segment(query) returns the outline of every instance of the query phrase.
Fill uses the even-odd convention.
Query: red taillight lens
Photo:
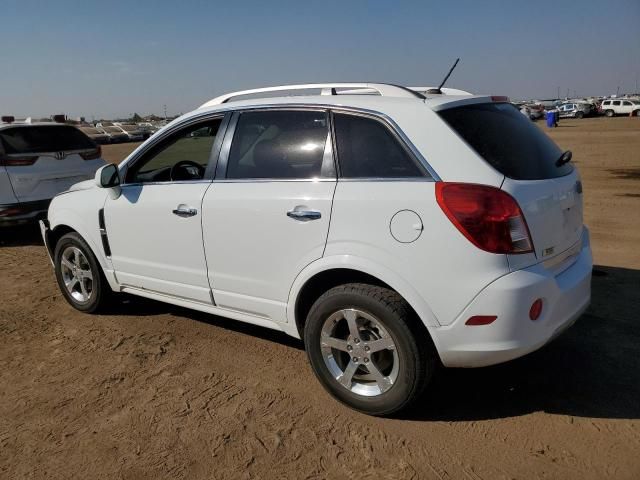
[[[80,152],[80,156],[85,160],[91,160],[99,158],[101,155],[101,147],[97,146],[95,149],[82,152]]]
[[[533,302],[533,303],[530,309],[529,315],[531,320],[533,321],[537,320],[540,316],[542,311],[543,306],[543,302],[542,299],[538,299]]]
[[[0,155],[0,166],[25,166],[32,165],[40,158],[36,155],[29,156],[17,155]]]
[[[482,325],[486,325],[490,324],[497,319],[497,316],[479,315],[475,316],[473,316],[468,319],[465,323],[467,325],[473,326]]]
[[[528,253],[534,251],[526,222],[518,204],[509,194],[497,188],[483,185],[460,183],[436,182],[436,199],[443,211],[460,232],[470,241],[480,249],[493,253],[507,254]]]

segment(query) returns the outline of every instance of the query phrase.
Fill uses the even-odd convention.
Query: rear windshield
[[[70,126],[28,126],[24,127],[17,127],[0,130],[0,138],[6,154],[12,154],[35,153],[93,149],[97,147],[88,137],[77,128]]]
[[[507,103],[492,103],[488,104],[472,104],[439,111],[439,115],[481,156],[492,166],[507,177],[518,180],[538,180],[554,178],[566,175],[572,172],[573,168],[569,162],[557,168],[556,163],[563,152],[544,132],[512,105]]]

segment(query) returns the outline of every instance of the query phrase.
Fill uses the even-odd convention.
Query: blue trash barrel
[[[555,112],[551,111],[547,111],[545,114],[545,118],[547,127],[552,128],[555,126]]]

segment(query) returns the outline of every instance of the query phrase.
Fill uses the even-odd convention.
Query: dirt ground
[[[583,178],[587,223],[591,228],[596,267],[593,280],[593,305],[571,330],[540,351],[505,365],[481,369],[441,371],[420,403],[402,418],[378,419],[358,414],[330,399],[313,376],[300,343],[278,333],[153,302],[134,299],[125,301],[110,315],[92,316],[73,311],[58,291],[48,259],[34,228],[0,233],[0,478],[85,478],[276,478],[307,479],[396,478],[470,479],[525,478],[640,478],[640,199],[640,118],[600,118],[561,122],[561,127],[549,133],[563,148],[572,149]],[[133,146],[127,145],[104,148],[109,160],[118,161]]]

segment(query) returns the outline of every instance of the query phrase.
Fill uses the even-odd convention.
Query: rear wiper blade
[[[565,164],[571,161],[572,157],[572,153],[569,149],[563,153],[562,154],[555,163],[556,167],[560,167]]]

